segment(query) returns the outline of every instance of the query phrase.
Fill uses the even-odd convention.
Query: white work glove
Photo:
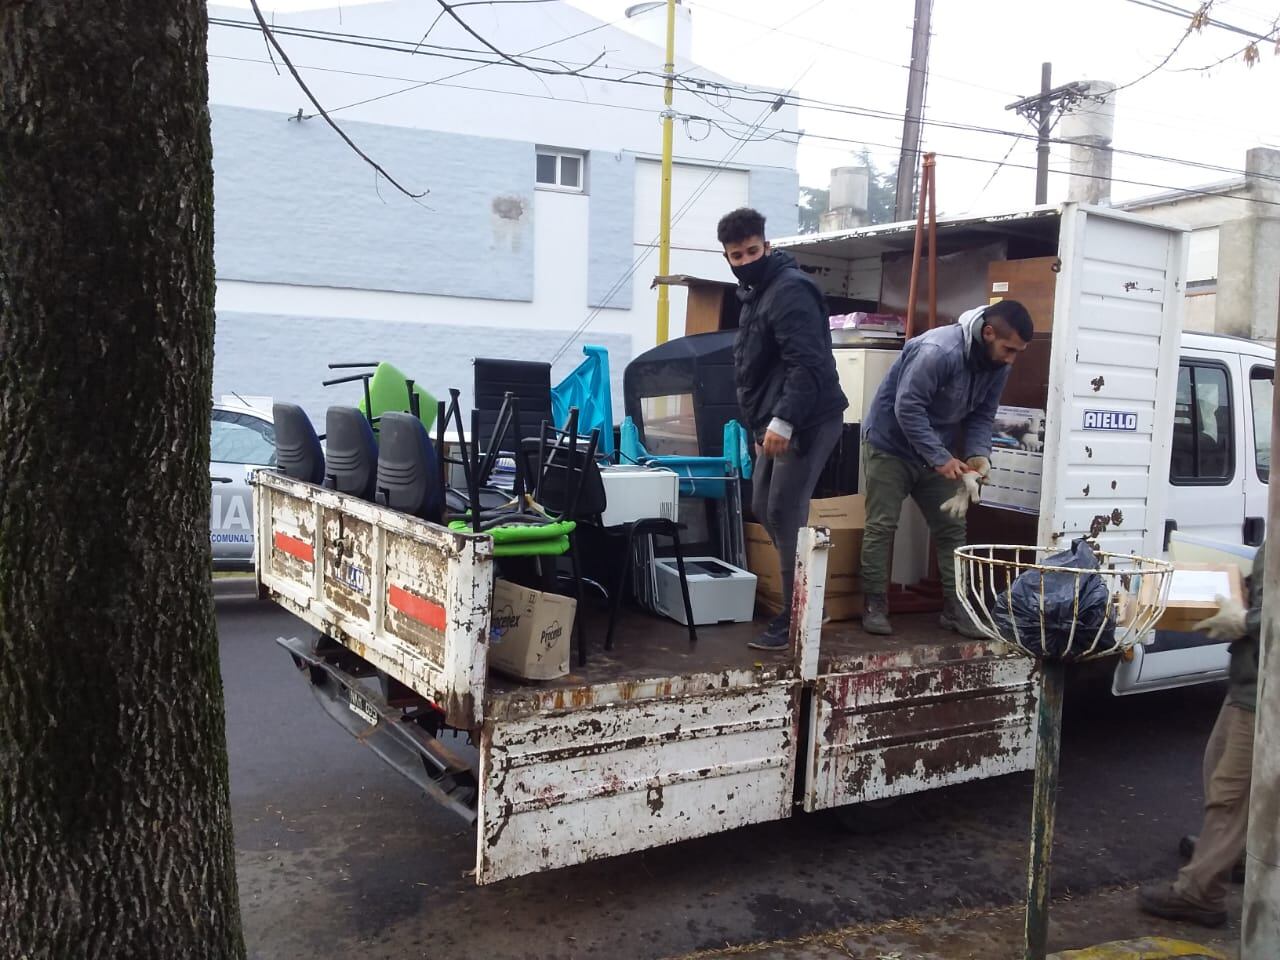
[[[986,481],[989,476],[991,469],[991,464],[988,458],[984,456],[972,456],[966,462],[967,466],[981,477],[982,481]]]
[[[956,519],[962,519],[966,516],[970,503],[977,503],[980,498],[980,489],[983,475],[974,469],[961,475],[961,483],[955,494],[941,506],[942,511]]]
[[[1215,614],[1194,625],[1193,629],[1207,634],[1210,639],[1222,642],[1236,640],[1245,634],[1247,610],[1241,604],[1233,599],[1218,595],[1215,600],[1220,608]]]

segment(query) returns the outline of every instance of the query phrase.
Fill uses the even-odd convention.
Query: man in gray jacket
[[[889,558],[903,502],[910,495],[920,507],[934,537],[945,598],[941,626],[968,636],[983,637],[957,600],[953,559],[955,549],[966,542],[964,518],[943,507],[964,489],[963,475],[989,472],[993,421],[1011,366],[1032,341],[1034,327],[1027,309],[1018,301],[1006,300],[965,312],[956,324],[935,328],[908,341],[879,388],[863,425],[862,461],[866,480],[865,493],[866,522],[862,553],[862,575],[866,606],[862,625],[869,634],[892,634],[888,613]]]
[[[1173,882],[1146,886],[1139,891],[1139,907],[1145,912],[1159,917],[1215,927],[1225,924],[1227,882],[1243,856],[1247,834],[1256,717],[1265,552],[1265,542],[1255,556],[1249,587],[1248,607],[1219,597],[1220,612],[1196,626],[1217,641],[1230,641],[1229,685],[1227,695],[1205,751],[1203,766],[1205,799],[1203,824],[1199,836],[1191,844],[1191,858]]]

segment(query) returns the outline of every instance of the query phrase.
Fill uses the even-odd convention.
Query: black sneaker
[[[760,635],[748,643],[749,648],[773,652],[785,651],[790,648],[790,641],[789,637],[790,621],[789,614],[778,614],[766,627]]]

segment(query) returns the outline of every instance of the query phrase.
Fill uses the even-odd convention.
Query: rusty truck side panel
[[[268,471],[255,474],[254,505],[257,530],[257,575],[261,592],[436,705],[444,712],[448,724],[465,729],[478,729],[482,718],[487,665],[489,612],[492,592],[492,542],[488,537],[463,534]]]
[[[482,737],[477,882],[481,884],[635,851],[788,816],[792,809],[797,748],[797,722],[801,685],[798,679],[675,698],[615,703],[507,722],[486,722]]]
[[[936,659],[919,651],[901,659],[873,658],[860,671],[825,674],[817,678],[810,706],[811,738],[805,779],[804,806],[807,811],[903,795],[957,783],[1031,769],[1034,763],[1036,690],[1032,660],[982,652],[983,644],[959,644],[935,650]]]

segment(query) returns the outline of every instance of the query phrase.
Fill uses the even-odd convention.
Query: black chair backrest
[[[475,358],[474,363],[474,407],[478,414],[478,433],[471,438],[482,453],[488,450],[506,393],[512,393],[518,402],[519,420],[513,439],[530,435],[543,420],[552,421],[551,384],[551,365],[545,362],[484,358]],[[505,452],[514,453],[514,442],[511,449]]]
[[[324,481],[324,451],[312,424],[304,410],[298,404],[277,402],[273,406],[273,418],[276,443],[276,463],[279,470],[291,478],[319,485]]]
[[[376,501],[393,509],[435,522],[442,520],[444,497],[435,449],[420,419],[404,412],[386,412],[379,418],[380,432],[377,464]]]
[[[544,420],[539,439],[524,441],[525,450],[535,450],[538,458],[537,481],[535,499],[550,514],[559,519],[573,520],[597,517],[606,509],[606,495],[596,456],[600,431],[593,429],[588,439],[577,436],[577,408],[571,411],[566,429],[553,428]]]
[[[325,486],[342,493],[368,500],[373,500],[378,463],[378,448],[372,428],[366,416],[357,408],[348,406],[330,406],[326,416],[326,451]]]

